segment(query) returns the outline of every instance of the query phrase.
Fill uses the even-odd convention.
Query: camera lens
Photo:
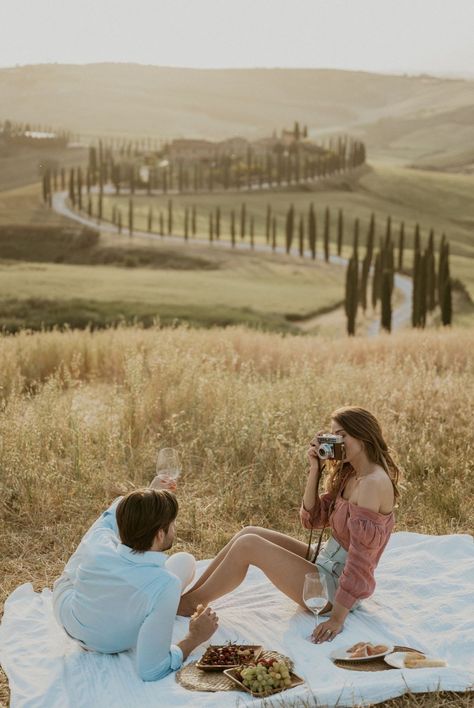
[[[332,447],[330,444],[324,443],[319,446],[318,451],[318,455],[320,459],[327,459],[332,457]]]

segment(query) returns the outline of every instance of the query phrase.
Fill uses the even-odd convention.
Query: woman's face
[[[333,434],[342,435],[345,449],[345,456],[344,461],[350,462],[356,458],[364,449],[362,441],[349,435],[344,429],[336,420],[331,420],[331,433]]]

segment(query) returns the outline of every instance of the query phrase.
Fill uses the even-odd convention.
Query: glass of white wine
[[[308,609],[315,615],[316,621],[316,628],[318,625],[320,612],[326,605],[328,601],[328,595],[326,581],[318,572],[310,572],[305,575],[305,578],[303,592],[303,599]]]
[[[180,462],[178,452],[172,448],[163,448],[158,453],[156,465],[156,475],[151,486],[158,486],[162,487],[167,485],[176,487],[176,482],[181,472]]]

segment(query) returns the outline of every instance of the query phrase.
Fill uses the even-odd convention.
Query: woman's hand
[[[307,451],[307,456],[310,466],[311,471],[320,472],[320,460],[317,454],[317,448],[318,444],[317,439],[318,436],[324,434],[324,431],[318,431],[312,441],[311,441],[309,449]]]
[[[171,492],[175,492],[177,488],[177,484],[175,479],[164,475],[157,475],[152,481],[150,485],[151,488],[159,490],[167,490]]]
[[[326,641],[330,641],[342,631],[344,624],[336,619],[331,618],[325,622],[318,625],[315,629],[312,634],[312,641],[315,643],[322,643]]]

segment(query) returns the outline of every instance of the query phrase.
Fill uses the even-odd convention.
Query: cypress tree
[[[355,218],[354,222],[353,241],[353,255],[358,263],[359,257],[359,219]]]
[[[230,224],[230,228],[231,242],[233,248],[235,247],[236,243],[236,238],[235,217],[235,213],[233,209],[231,212]]]
[[[343,238],[344,224],[343,217],[343,213],[342,209],[339,209],[338,214],[337,238],[337,253],[340,257],[342,252]]]
[[[299,227],[299,253],[300,257],[304,257],[304,225],[303,218],[300,214]]]
[[[218,205],[216,209],[215,228],[216,237],[219,241],[221,233],[221,227],[220,229],[221,223],[221,215],[220,208]]]
[[[240,238],[244,240],[246,233],[246,206],[244,202],[241,207],[240,222]]]
[[[430,313],[434,310],[436,303],[436,270],[435,265],[434,242],[434,232],[432,228],[429,235],[428,247],[426,251],[426,280],[427,302],[427,308]]]
[[[419,327],[424,328],[426,323],[427,303],[427,253],[425,250],[425,254],[420,254],[419,268],[420,270],[419,285]]]
[[[153,215],[152,211],[152,207],[150,206],[148,211],[147,228],[148,232],[151,233],[152,231]]]
[[[391,276],[390,272],[387,268],[382,275],[381,300],[381,322],[382,328],[389,332],[391,331],[392,310],[391,303]]]
[[[273,216],[272,221],[272,249],[273,253],[276,249],[277,241],[277,223],[276,216]]]
[[[380,298],[381,288],[381,258],[380,253],[377,253],[375,259],[373,276],[372,283],[372,306],[375,311],[377,303]]]
[[[184,223],[184,239],[187,241],[189,237],[189,211],[187,207],[185,208]]]
[[[78,206],[79,210],[82,210],[82,191],[83,185],[82,170],[80,166],[77,171],[77,188]],[[49,170],[48,173],[49,175]]]
[[[370,220],[369,227],[367,235],[367,245],[366,254],[368,259],[369,273],[370,269],[372,263],[375,238],[375,216],[373,212],[372,212]]]
[[[122,232],[122,214],[120,210],[119,209],[117,218],[118,228],[118,233],[121,234]]]
[[[75,194],[75,178],[74,169],[72,168],[70,169],[69,180],[69,198],[73,206],[75,206],[76,199]]]
[[[134,214],[133,201],[131,197],[129,200],[129,231],[129,236],[131,237],[133,236],[134,226]]]
[[[421,256],[419,248],[414,251],[413,280],[413,287],[412,310],[412,327],[418,327],[420,323],[420,294],[421,272]]]
[[[438,299],[441,310],[441,317],[443,325],[447,325],[451,324],[452,318],[452,284],[450,274],[449,254],[450,248],[448,243],[444,234],[443,234],[440,253],[438,279]]]
[[[60,171],[60,175],[61,189],[63,191],[65,191],[66,187],[66,172],[64,167],[62,167]],[[88,193],[90,190],[91,189],[88,189]]]
[[[271,205],[269,204],[267,205],[266,216],[266,228],[265,232],[266,236],[266,244],[270,243],[271,229],[271,224],[272,214]]]
[[[164,237],[164,216],[162,211],[160,211],[159,214],[159,232],[161,237]]]
[[[326,207],[325,213],[324,226],[324,249],[325,261],[329,263],[330,253],[330,246],[329,242],[330,238],[330,212],[329,207]]]
[[[294,231],[294,208],[292,204],[287,212],[286,223],[286,253],[289,254],[291,249],[293,239]]]
[[[355,334],[357,310],[358,299],[357,284],[357,273],[358,265],[353,257],[349,260],[346,272],[345,301],[345,310],[347,318],[347,329],[348,335],[352,336]]]
[[[441,310],[442,320],[442,324],[445,326],[451,325],[452,321],[452,286],[451,279],[452,278],[448,277],[444,284],[443,291],[443,298]]]
[[[386,247],[391,241],[391,218],[389,215],[387,218],[386,228],[385,243]]]
[[[210,212],[209,215],[209,239],[210,243],[212,243],[214,239],[214,217],[212,212]]]
[[[192,225],[191,224],[192,235],[195,236],[197,231],[197,220],[196,207],[194,204],[192,207],[192,215],[191,219]]]
[[[168,234],[172,235],[173,227],[173,208],[172,199],[168,200]]]
[[[49,200],[48,182],[47,177],[47,172],[44,172],[42,178],[42,192],[43,202],[47,204]]]
[[[250,239],[251,247],[253,250],[255,245],[254,238],[254,218],[253,214],[250,218]]]
[[[312,202],[310,206],[308,218],[308,233],[309,247],[311,252],[311,256],[313,260],[316,258],[317,227],[315,210]]]
[[[88,196],[88,199],[87,212],[89,216],[92,216],[92,201],[91,196]]]
[[[367,308],[367,289],[369,276],[370,266],[368,258],[368,254],[366,254],[362,263],[361,281],[360,284],[359,300],[364,313]]]
[[[405,226],[403,220],[400,225],[399,239],[398,256],[398,272],[402,273],[403,269],[404,247],[405,233],[404,235]]]
[[[99,191],[98,200],[98,212],[97,217],[99,222],[102,220],[103,216],[103,191],[101,190]]]

